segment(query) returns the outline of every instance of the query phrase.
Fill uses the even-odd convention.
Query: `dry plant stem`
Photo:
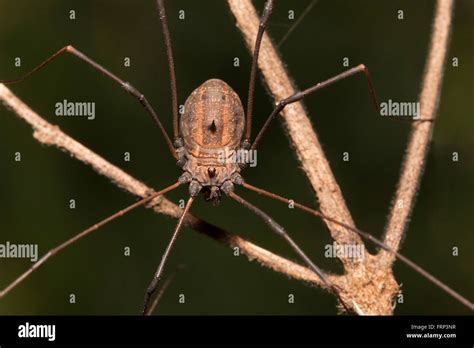
[[[303,107],[301,102],[288,105],[282,112],[283,120],[288,135],[303,169],[317,195],[321,212],[349,226],[355,226],[340,189],[334,177],[308,116]],[[399,289],[390,268],[383,268],[378,265],[378,259],[366,251],[364,261],[347,258],[340,258],[346,273],[339,279],[343,281],[342,291],[340,295],[346,304],[351,306],[355,313],[392,315],[392,299]],[[295,90],[282,62],[269,37],[265,33],[262,43],[259,60],[259,67],[263,75],[264,79],[276,102],[295,94]],[[257,13],[250,0],[228,0],[230,9],[236,19],[236,25],[241,32],[248,47],[251,52],[259,23]],[[358,235],[328,220],[325,220],[333,239],[340,245],[363,245],[362,241]]]
[[[288,105],[282,112],[284,123],[289,137],[304,171],[318,197],[321,210],[325,215],[333,217],[350,226],[355,226],[339,187],[334,177],[308,116],[303,107],[301,102]],[[276,102],[288,97],[296,92],[281,60],[267,34],[265,34],[261,45],[259,61],[259,67],[263,75],[264,79]],[[236,23],[243,36],[248,48],[252,50],[259,25],[259,19],[255,9],[250,0],[228,0],[230,9],[236,19]],[[341,244],[358,244],[362,243],[359,237],[353,233],[329,221],[325,221],[329,228],[333,239]],[[340,259],[344,264],[346,271],[354,266],[346,259]]]
[[[118,186],[132,194],[140,197],[144,197],[154,192],[154,190],[104,159],[60,130],[58,126],[52,125],[37,114],[17,97],[4,85],[0,83],[0,101],[22,119],[32,126],[34,132],[33,136],[42,144],[56,146],[73,157],[90,166],[98,173],[106,177]],[[189,213],[185,222],[187,226],[220,242],[233,248],[237,248],[251,260],[255,260],[266,267],[295,279],[317,286],[321,284],[320,278],[310,270],[289,260],[272,253],[240,237],[196,217]],[[155,212],[175,218],[179,217],[183,210],[162,196],[154,199],[150,206]],[[329,276],[329,280],[340,286],[344,286],[339,276]]]
[[[422,176],[430,141],[431,139],[441,91],[445,58],[447,53],[453,9],[453,0],[438,0],[433,24],[430,49],[425,69],[425,73],[420,94],[421,120],[432,120],[428,122],[413,122],[409,143],[407,146],[406,155],[390,215],[385,230],[384,243],[394,250],[398,250],[412,210],[414,205],[420,181]],[[392,264],[395,258],[392,252],[380,251],[380,257],[382,262],[387,265]]]
[[[301,103],[296,103],[286,107],[282,114],[289,138],[296,151],[298,158],[318,197],[322,213],[349,225],[355,226],[314,131]],[[347,281],[346,288],[351,288],[352,292],[348,296],[350,304],[355,298],[354,311],[359,312],[377,314],[392,314],[390,306],[391,300],[398,290],[398,286],[394,280],[391,265],[395,257],[393,253],[382,250],[375,256],[369,255],[363,263],[349,263],[342,259],[346,273],[343,279]],[[421,174],[425,156],[432,131],[433,122],[418,122],[413,125],[411,140],[408,146],[408,153],[395,202],[403,202],[403,209],[393,209],[386,232],[384,242],[393,250],[397,251],[413,202]],[[439,0],[437,6],[431,47],[421,97],[422,118],[431,119],[436,111],[442,77],[442,70],[448,39],[452,8],[452,1]],[[259,65],[265,81],[276,102],[295,93],[294,88],[277,53],[267,35],[263,39]],[[258,16],[250,0],[228,0],[229,5],[247,45],[251,50],[258,26]],[[342,229],[329,221],[326,221],[334,240],[340,244],[362,244],[361,240],[350,231]]]
[[[296,103],[286,107],[282,114],[289,138],[296,151],[298,158],[318,197],[322,213],[354,227],[354,223],[346,206],[341,192],[334,178],[315,133],[301,103]],[[394,253],[381,250],[376,256],[367,253],[364,262],[352,263],[342,259],[346,273],[341,279],[345,282],[346,296],[346,303],[353,303],[353,308],[356,313],[373,314],[392,314],[391,299],[400,290],[393,276],[391,267],[395,257]],[[384,241],[392,250],[397,251],[416,192],[433,126],[432,122],[418,122],[413,125],[411,140],[408,146],[407,157],[395,202],[404,201],[403,209],[393,209],[387,228]],[[442,77],[442,70],[448,40],[453,0],[438,0],[431,46],[421,97],[421,118],[432,119],[437,107]],[[259,65],[265,81],[276,102],[293,94],[295,91],[280,58],[266,34],[263,39]],[[251,50],[258,26],[258,17],[250,0],[228,0],[228,4],[247,45]],[[334,240],[340,244],[362,244],[362,241],[349,230],[345,230],[326,220]]]

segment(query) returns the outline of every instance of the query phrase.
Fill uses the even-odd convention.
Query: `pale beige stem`
[[[286,107],[282,113],[283,119],[289,138],[303,169],[316,193],[322,212],[347,224],[355,226],[344,200],[340,189],[331,171],[330,167],[308,117],[301,103],[295,103]],[[342,259],[346,273],[341,279],[345,284],[344,288],[349,291],[343,295],[348,299],[356,313],[373,314],[389,314],[393,312],[391,301],[399,289],[392,272],[393,253],[381,251],[376,257],[367,253],[364,262],[355,263]],[[397,196],[404,201],[404,209],[393,210],[385,240],[393,250],[398,250],[401,236],[409,214],[420,177],[423,162],[432,127],[431,122],[420,122],[415,125],[408,152],[408,159],[405,163],[405,171],[401,179]],[[428,65],[422,92],[422,117],[429,118],[434,114],[437,106],[442,75],[442,67],[446,50],[451,17],[452,1],[439,0],[432,38],[432,47],[428,60]],[[276,102],[293,94],[295,90],[280,58],[267,35],[264,35],[258,63],[266,84]],[[236,25],[241,32],[249,49],[252,53],[259,24],[259,18],[250,0],[228,0],[230,9],[236,19]],[[349,230],[342,229],[337,225],[326,221],[334,240],[340,244],[356,244],[363,245],[362,241]],[[383,257],[388,257],[390,262],[381,263]]]
[[[308,116],[303,107],[302,103],[291,103],[282,112],[282,117],[288,136],[303,170],[308,178],[319,200],[320,209],[323,213],[351,226],[355,226],[340,189],[334,177]],[[391,269],[379,267],[374,256],[366,252],[364,260],[340,257],[346,273],[339,278],[344,284],[341,296],[347,306],[352,307],[355,313],[374,314],[392,314],[391,298],[398,292],[398,285],[394,279]],[[258,64],[265,81],[276,103],[281,100],[295,93],[296,91],[278,54],[267,34],[264,34]],[[252,54],[259,23],[259,18],[250,0],[228,0],[230,9],[236,19],[236,25],[241,32],[250,51]],[[327,225],[334,240],[340,245],[364,245],[359,236],[335,223],[325,220]]]
[[[424,77],[420,94],[421,120],[426,120],[413,123],[409,142],[407,146],[406,154],[397,190],[385,230],[384,243],[394,250],[398,250],[412,210],[415,203],[417,192],[422,175],[431,139],[440,97],[446,56],[448,47],[453,8],[453,0],[438,0],[433,24],[430,49],[426,64]],[[395,258],[392,252],[380,251],[381,262],[385,264],[392,264]]]

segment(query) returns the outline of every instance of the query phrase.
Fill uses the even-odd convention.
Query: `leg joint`
[[[279,102],[279,106],[283,107],[291,103],[292,103],[296,102],[300,100],[305,96],[304,92],[298,91],[300,92],[297,92],[291,96],[282,100]]]
[[[72,45],[68,45],[65,47],[65,51],[68,52],[72,53],[70,52],[76,52],[76,50]]]
[[[365,72],[369,71],[368,70],[367,68],[364,64],[360,64],[356,67],[359,69]]]

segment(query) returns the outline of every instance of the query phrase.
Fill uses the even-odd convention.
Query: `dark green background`
[[[457,0],[453,32],[435,132],[417,202],[402,252],[472,300],[474,291],[472,238],[474,161],[473,156],[473,1]],[[52,1],[0,0],[0,78],[17,78],[64,45],[71,44],[144,92],[160,114],[167,129],[171,130],[168,74],[158,18],[153,0],[127,1]],[[416,101],[428,47],[434,1],[320,1],[281,49],[281,54],[297,86],[303,88],[343,71],[342,58],[349,56],[351,67],[364,62],[370,69],[380,100]],[[134,314],[140,311],[143,295],[176,221],[141,209],[113,223],[61,254],[0,301],[1,314]],[[54,148],[41,147],[32,137],[31,128],[0,106],[0,242],[38,243],[41,255],[55,245],[136,200],[87,167]],[[167,152],[159,132],[135,100],[117,86],[72,56],[65,56],[13,90],[38,113],[99,154],[156,189],[171,184],[180,172]],[[396,185],[410,125],[381,118],[372,109],[364,79],[360,76],[341,82],[306,99],[306,105],[348,205],[359,227],[381,236]],[[334,297],[268,270],[205,237],[187,229],[181,234],[167,266],[168,272],[184,264],[159,306],[161,314],[336,314]],[[174,46],[180,103],[204,80],[215,77],[227,81],[246,102],[250,58],[225,1],[176,1],[167,1],[170,26]],[[279,124],[273,124],[258,152],[258,166],[244,173],[248,182],[314,206],[314,196]],[[323,257],[324,245],[331,241],[323,224],[314,218],[245,191],[241,194],[273,215],[288,230],[314,260],[327,270],[340,271],[339,263]],[[218,209],[201,200],[192,208],[192,212],[282,255],[296,259],[291,250],[256,217],[227,198]],[[399,262],[395,267],[396,278],[402,285],[405,303],[397,307],[396,314],[468,314],[465,308]],[[269,33],[277,42],[289,28],[288,10],[294,9],[297,17],[310,1],[277,1],[269,25]],[[54,104],[63,100],[96,102],[96,119],[55,117]],[[27,260],[1,259],[0,264],[0,284],[2,288],[32,264]],[[256,89],[255,126],[261,125],[273,106],[261,82]],[[174,201],[184,198],[188,189],[183,188],[167,196]],[[177,10],[186,10],[186,20],[177,20]],[[132,162],[123,162],[123,152],[132,152]],[[13,59],[22,56],[23,66],[15,69]],[[123,57],[132,57],[132,67],[124,68]],[[458,69],[449,64],[453,56],[460,57]],[[351,162],[342,162],[343,151],[350,151]],[[77,200],[77,210],[67,208],[70,198]],[[21,151],[23,159],[19,164],[13,160],[15,152]],[[132,257],[123,256],[123,247],[132,247]],[[76,294],[77,304],[68,304],[69,293]],[[186,304],[178,304],[178,293],[186,294]],[[76,10],[76,21],[68,20],[69,9]],[[459,246],[460,256],[451,256],[452,246]],[[404,10],[405,20],[397,20],[397,9]],[[461,158],[457,164],[450,159],[455,150]],[[233,67],[233,57],[240,57],[241,67]],[[287,302],[289,292],[296,296],[294,305]],[[260,11],[264,1],[254,2]]]

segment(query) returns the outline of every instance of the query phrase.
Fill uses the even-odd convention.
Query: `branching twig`
[[[323,213],[349,225],[354,226],[353,221],[315,133],[301,103],[295,103],[286,107],[282,114],[287,133],[303,169],[319,199],[320,208]],[[382,250],[375,256],[365,253],[366,257],[364,262],[352,263],[342,258],[346,274],[340,278],[344,281],[346,304],[353,304],[354,312],[369,314],[392,314],[391,299],[400,290],[393,276],[391,265],[394,257],[393,253]],[[392,213],[385,240],[392,250],[398,251],[399,243],[413,200],[419,180],[422,166],[432,128],[432,122],[419,122],[414,125],[414,129],[406,161],[397,196],[404,200],[404,209]],[[437,106],[442,75],[442,67],[444,60],[451,17],[452,1],[438,0],[437,11],[432,38],[432,47],[428,60],[428,65],[422,95],[422,117],[429,118],[433,116]],[[281,60],[267,35],[263,39],[259,65],[266,83],[276,102],[294,94],[295,90]],[[236,19],[237,26],[243,35],[248,48],[252,51],[259,21],[251,0],[228,0],[231,11]],[[337,225],[326,221],[334,240],[339,244],[358,244],[363,245],[362,241],[349,230],[343,230]],[[387,257],[391,262],[380,262]]]
[[[354,226],[354,222],[346,205],[340,189],[335,179],[309,119],[301,103],[292,103],[285,108],[282,114],[287,133],[303,169],[317,195],[321,210],[325,215],[333,217],[350,226]],[[362,312],[368,314],[392,314],[391,298],[398,292],[398,286],[390,269],[378,267],[375,257],[366,251],[364,261],[341,257],[346,274],[340,278],[344,282],[343,291],[341,296],[347,305],[351,306],[355,313]],[[260,52],[259,63],[264,79],[276,102],[288,97],[296,92],[281,60],[268,35],[264,35]],[[229,6],[236,20],[236,24],[243,36],[248,48],[252,51],[259,21],[256,11],[250,0],[228,0]],[[363,245],[361,239],[351,231],[329,221],[325,221],[331,233],[332,238],[340,245]]]
[[[433,130],[441,91],[445,58],[447,52],[453,8],[453,0],[438,0],[433,25],[430,49],[425,69],[425,73],[420,96],[421,115],[419,115],[422,121],[413,123],[410,140],[407,146],[406,155],[393,204],[385,231],[384,242],[394,250],[398,250],[404,232],[408,224],[409,217],[413,207],[421,178]],[[394,261],[394,255],[383,250],[380,256],[383,263],[390,264]]]

